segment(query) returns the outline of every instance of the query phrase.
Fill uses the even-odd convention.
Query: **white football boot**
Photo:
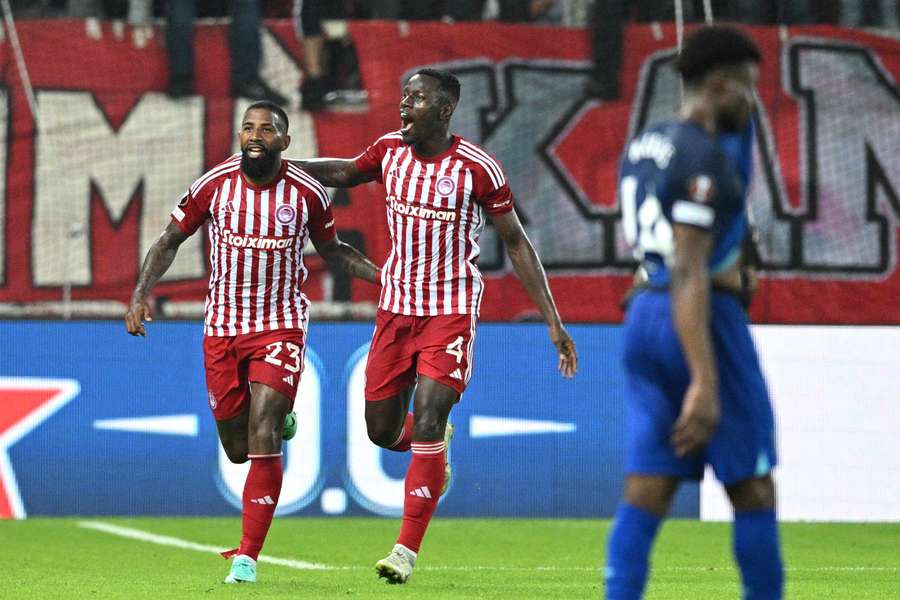
[[[379,560],[375,565],[376,571],[380,577],[387,579],[388,583],[395,584],[402,584],[407,582],[410,577],[416,561],[417,554],[400,544],[396,544],[389,555],[383,559]]]

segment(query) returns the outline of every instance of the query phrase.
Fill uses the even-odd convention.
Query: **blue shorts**
[[[719,480],[726,486],[768,474],[776,463],[773,415],[768,393],[744,313],[737,298],[731,294],[716,292],[711,293],[712,336],[718,369],[721,412],[720,424],[709,445],[697,455],[686,458],[677,457],[670,443],[671,430],[680,412],[682,401],[690,380],[687,366],[672,320],[671,297],[667,291],[643,291],[634,298],[629,308],[625,325],[624,357],[628,408],[628,429],[626,453],[626,474],[664,475],[682,478],[701,478],[705,464],[710,464]]]

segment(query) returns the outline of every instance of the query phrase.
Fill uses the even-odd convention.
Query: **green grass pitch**
[[[5,568],[0,597],[19,600],[134,598],[422,598],[571,599],[603,597],[600,572],[609,520],[437,519],[431,525],[416,571],[407,586],[390,586],[375,577],[373,565],[391,549],[399,524],[398,520],[370,518],[276,518],[263,554],[299,562],[293,566],[259,563],[259,583],[230,586],[220,583],[230,564],[204,546],[224,548],[240,539],[238,518],[135,518],[59,519],[37,518],[16,522],[0,522],[0,562]],[[852,600],[900,598],[900,524],[784,524],[782,530],[787,570],[787,598],[793,600]],[[664,525],[653,556],[654,568],[646,596],[647,600],[738,599],[737,574],[731,561],[729,525],[673,520]],[[152,543],[83,527],[86,520],[163,536],[195,544],[189,548]],[[318,570],[302,569],[299,560],[324,566]]]

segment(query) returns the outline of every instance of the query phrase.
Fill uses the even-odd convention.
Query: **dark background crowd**
[[[621,4],[632,19],[641,20],[670,20],[674,18],[674,2],[670,0],[301,0],[255,0],[263,17],[291,17],[303,4],[314,5],[324,19],[388,19],[464,21],[495,19],[510,22],[532,22],[571,25],[585,25],[594,6],[608,4]],[[898,26],[899,0],[711,0],[713,12],[718,19],[751,23],[768,24],[832,23],[850,26]],[[165,18],[168,0],[12,0],[13,12],[19,17],[38,17]],[[215,17],[228,15],[231,0],[171,0],[175,4],[194,4],[199,17]],[[703,17],[702,0],[684,0],[685,19],[698,20]]]
[[[596,72],[585,90],[586,95],[607,101],[619,97],[618,74],[621,65],[623,24],[630,21],[647,22],[676,20],[675,0],[11,0],[16,18],[66,17],[125,20],[138,27],[148,27],[158,19],[166,23],[165,33],[169,64],[168,96],[177,99],[193,95],[194,61],[193,22],[199,18],[231,17],[231,93],[237,97],[268,100],[285,105],[286,99],[271,88],[258,76],[261,54],[259,26],[262,18],[291,18],[303,46],[304,78],[301,90],[302,104],[306,110],[320,110],[341,105],[341,99],[364,97],[350,39],[328,39],[323,30],[322,20],[365,19],[440,20],[447,23],[484,20],[591,28]],[[876,27],[896,29],[900,26],[900,0],[708,0],[716,20],[758,24],[838,24],[850,27]],[[704,0],[682,0],[682,17],[687,23],[704,20]]]

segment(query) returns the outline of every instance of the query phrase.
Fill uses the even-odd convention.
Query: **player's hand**
[[[578,363],[577,353],[575,344],[571,337],[562,325],[551,327],[550,333],[551,339],[558,351],[559,355],[558,369],[564,378],[572,378],[577,371]]]
[[[146,332],[144,326],[144,320],[148,323],[152,321],[152,314],[151,309],[145,298],[141,297],[133,297],[125,314],[125,322],[128,333],[135,336],[146,336]]]
[[[672,428],[671,443],[679,457],[684,457],[695,453],[708,444],[717,429],[720,416],[720,407],[717,392],[714,385],[692,381],[685,394],[680,415]]]

